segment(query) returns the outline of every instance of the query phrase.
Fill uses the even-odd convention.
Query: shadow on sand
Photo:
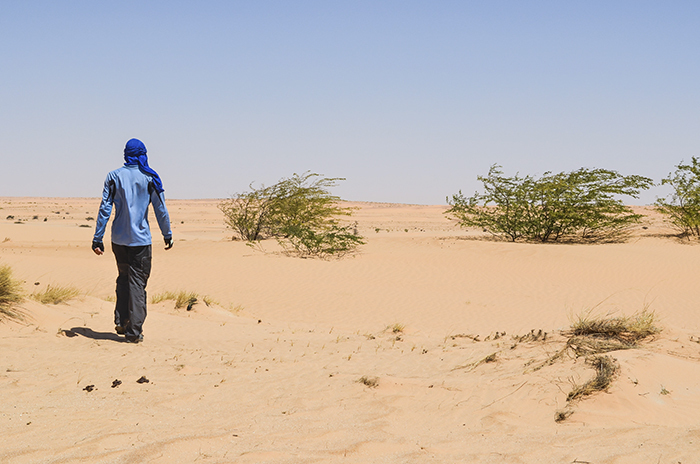
[[[96,340],[110,340],[118,342],[126,342],[126,339],[114,333],[108,332],[97,332],[87,327],[74,327],[68,330],[63,330],[64,335],[68,337],[82,336],[88,338]]]

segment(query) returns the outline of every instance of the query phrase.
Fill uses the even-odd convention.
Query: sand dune
[[[28,299],[22,304],[27,320],[0,323],[0,422],[3,434],[0,462],[13,463],[376,463],[657,463],[698,463],[700,400],[700,287],[696,285],[700,246],[677,239],[653,211],[624,243],[592,245],[541,245],[492,241],[481,232],[460,230],[442,214],[445,207],[359,203],[353,219],[368,242],[356,255],[335,261],[286,257],[273,242],[264,242],[262,252],[230,239],[214,200],[169,201],[176,246],[166,253],[156,240],[149,295],[184,289],[211,297],[218,305],[176,309],[172,300],[150,305],[143,345],[126,344],[113,332],[112,313],[116,266],[110,253],[98,258],[89,250],[99,199],[1,198],[0,264],[10,264],[29,292],[51,285],[74,285],[85,295],[66,304],[45,306]],[[621,368],[610,390],[573,403],[569,419],[555,423],[555,413],[567,406],[567,392],[595,375],[583,358],[571,358],[533,369],[561,348],[572,316],[593,308],[598,314],[630,315],[647,307],[655,312],[664,331],[635,350],[610,352]],[[547,340],[516,341],[531,330],[547,332]],[[374,388],[357,381],[362,377],[378,381]]]

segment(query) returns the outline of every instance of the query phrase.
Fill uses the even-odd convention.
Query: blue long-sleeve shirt
[[[114,205],[115,215],[112,223],[111,240],[113,244],[128,246],[139,246],[150,245],[152,241],[150,229],[147,216],[149,204],[153,204],[154,212],[161,231],[165,239],[170,239],[172,235],[169,216],[165,203],[164,193],[157,192],[153,185],[152,177],[140,171],[138,165],[126,165],[109,173],[105,181],[102,198],[97,220],[94,241],[102,242],[106,227]]]

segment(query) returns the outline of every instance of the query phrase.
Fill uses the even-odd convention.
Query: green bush
[[[651,179],[639,176],[623,176],[614,171],[582,168],[573,172],[553,174],[547,171],[541,178],[515,176],[505,177],[499,165],[492,165],[487,176],[478,176],[484,187],[484,194],[475,193],[473,197],[465,197],[461,191],[446,200],[451,207],[446,211],[447,215],[454,218],[464,227],[479,227],[495,235],[505,237],[512,241],[520,239],[545,242],[576,238],[586,240],[596,240],[613,236],[640,219],[641,215],[635,214],[617,198],[620,194],[637,198],[640,191],[654,185]]]
[[[656,210],[666,215],[671,223],[684,234],[699,237],[700,233],[700,162],[696,157],[692,157],[691,164],[680,164],[676,166],[676,171],[672,173],[666,178],[662,180],[662,185],[670,185],[674,190],[668,197],[656,199]]]
[[[251,191],[236,194],[233,198],[222,201],[219,205],[219,209],[223,212],[226,224],[236,232],[241,239],[251,242],[263,239],[268,237],[273,234],[270,229],[271,223],[271,216],[270,214],[275,198],[273,187],[262,187],[254,190],[251,183]]]
[[[240,238],[249,242],[253,242],[267,238],[276,238],[285,249],[290,250],[301,256],[314,256],[323,257],[333,255],[339,256],[352,251],[364,241],[350,226],[343,226],[338,221],[338,216],[349,216],[352,209],[339,206],[340,198],[331,194],[328,189],[336,185],[343,178],[327,178],[314,173],[307,172],[301,175],[295,174],[289,178],[284,178],[272,186],[254,189],[251,184],[250,191],[236,194],[231,198],[220,203],[219,207],[224,215],[226,224],[234,230]]]

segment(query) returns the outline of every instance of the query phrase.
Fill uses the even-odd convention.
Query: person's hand
[[[172,236],[167,238],[164,238],[165,246],[166,244],[165,250],[168,250],[172,248],[174,243]]]
[[[103,254],[104,252],[104,246],[103,242],[93,241],[92,244],[92,249],[95,254],[99,256]]]

